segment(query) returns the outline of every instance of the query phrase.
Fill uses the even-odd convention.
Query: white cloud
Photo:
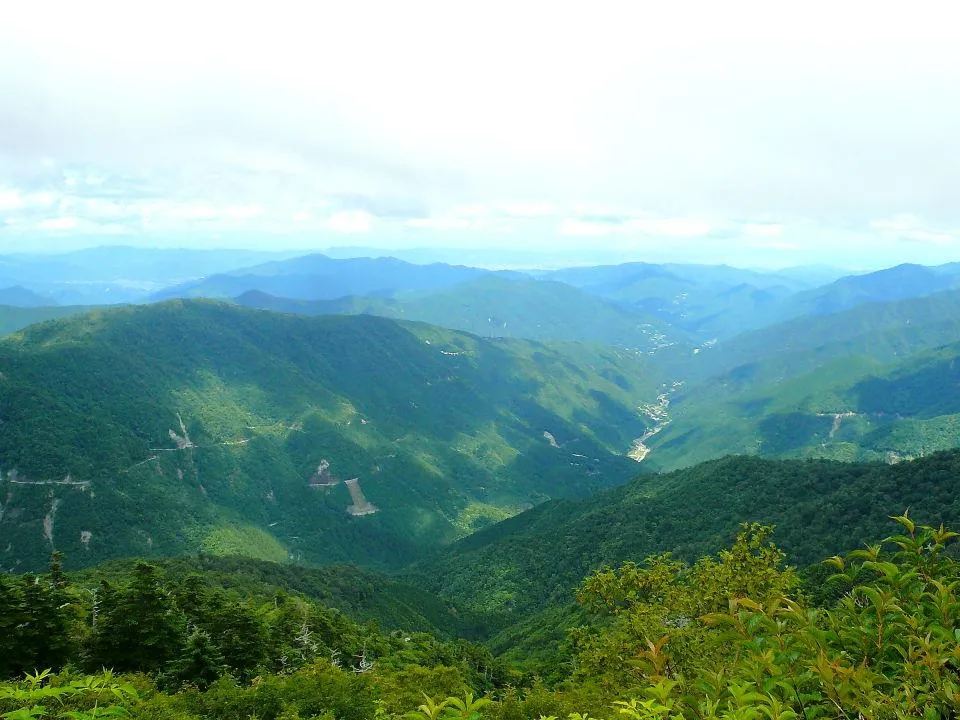
[[[19,191],[14,189],[8,189],[4,188],[0,190],[0,211],[20,210],[27,204]]]
[[[769,250],[783,252],[803,251],[805,248],[797,243],[780,241],[766,241],[753,243],[749,247],[760,250]]]
[[[496,231],[503,231],[509,228],[488,206],[480,204],[454,206],[445,212],[435,214],[425,217],[416,217],[407,219],[405,225],[410,228],[440,231],[473,230],[486,229]]]
[[[591,235],[638,234],[659,237],[694,238],[708,235],[713,228],[711,224],[700,220],[685,218],[631,217],[615,213],[595,212],[586,214],[582,217],[562,220],[559,227],[559,233],[567,235]]]
[[[36,227],[40,230],[54,230],[58,231],[67,230],[74,230],[79,229],[83,226],[85,221],[80,218],[73,216],[64,216],[62,217],[50,218],[44,219],[38,222]]]
[[[263,215],[265,211],[264,207],[259,204],[238,204],[224,207],[221,211],[221,217],[225,220],[242,222],[254,219]]]
[[[364,234],[362,243],[474,243],[483,231],[483,242],[546,247],[595,237],[592,247],[632,246],[639,255],[670,251],[675,259],[746,257],[801,242],[813,261],[843,263],[851,248],[878,247],[873,257],[947,259],[960,221],[954,190],[960,183],[960,97],[955,90],[960,61],[947,4],[890,5],[814,0],[797,8],[756,0],[687,4],[601,0],[596,4],[492,1],[468,7],[437,0],[392,4],[369,0],[309,7],[284,0],[249,9],[216,3],[94,0],[79,4],[39,0],[5,6],[0,36],[0,212],[6,231],[76,218],[170,239],[221,233],[221,245],[265,231],[288,235],[290,244],[314,242],[318,231]]]
[[[83,213],[86,217],[99,218],[116,218],[123,217],[129,214],[129,209],[122,204],[112,200],[95,197],[83,199],[80,204]]]
[[[601,236],[610,235],[615,233],[620,229],[617,225],[610,223],[594,222],[575,219],[566,219],[561,222],[557,231],[562,235],[585,236]]]
[[[0,96],[7,98],[0,124],[0,152],[27,168],[45,156],[63,162],[92,162],[122,173],[173,167],[215,173],[244,188],[218,202],[272,204],[279,197],[328,193],[412,194],[428,203],[519,202],[532,195],[550,203],[605,202],[653,209],[663,215],[719,217],[788,216],[863,218],[898,206],[928,216],[960,215],[952,196],[960,163],[960,103],[954,91],[960,60],[941,5],[875,7],[858,0],[838,6],[819,0],[794,9],[753,0],[695,4],[696,25],[686,4],[643,4],[607,0],[593,5],[494,0],[465,10],[437,0],[419,0],[399,6],[361,0],[311,8],[280,0],[266,9],[235,9],[224,18],[221,3],[147,2],[136,5],[94,0],[77,7],[41,0],[7,8],[0,34]],[[250,175],[237,182],[234,169]]]
[[[879,230],[902,231],[914,229],[920,225],[920,221],[916,216],[909,214],[901,214],[879,220],[875,220],[870,223],[870,226]]]
[[[0,211],[14,211],[27,209],[44,208],[50,207],[58,200],[55,193],[43,191],[31,192],[25,192],[20,189],[0,186]]]
[[[166,217],[175,219],[184,220],[209,221],[219,219],[222,215],[221,210],[211,204],[204,202],[191,202],[181,204],[169,205],[164,213]],[[149,214],[153,214],[152,207]]]
[[[946,246],[954,243],[960,234],[939,229],[933,229],[918,217],[907,213],[903,213],[888,218],[872,221],[869,226],[887,237],[910,243]]]
[[[783,225],[772,223],[748,223],[743,226],[743,230],[746,235],[753,237],[776,237],[781,235],[785,229]]]
[[[553,203],[545,202],[516,202],[500,204],[498,210],[508,217],[517,218],[536,218],[553,216],[558,214],[558,209]]]
[[[332,214],[326,221],[325,226],[329,229],[337,232],[350,234],[357,233],[365,233],[370,231],[373,227],[374,219],[370,214],[363,211],[340,211]]]
[[[443,216],[439,217],[413,218],[406,221],[406,225],[411,228],[437,230],[463,230],[468,229],[474,226],[474,222],[467,218],[451,216]]]
[[[643,218],[630,220],[625,223],[625,227],[631,230],[655,236],[682,237],[694,237],[708,235],[713,227],[708,223],[700,220],[684,218]]]
[[[921,230],[913,230],[905,232],[901,235],[902,239],[912,242],[939,245],[948,245],[956,242],[956,236],[950,234],[933,232]]]

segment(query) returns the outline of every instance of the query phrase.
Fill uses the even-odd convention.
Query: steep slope
[[[569,602],[573,589],[592,569],[629,560],[640,562],[651,554],[670,551],[688,560],[725,546],[743,520],[776,524],[775,542],[786,550],[791,563],[810,564],[889,534],[888,516],[909,507],[913,515],[931,524],[960,522],[960,452],[954,451],[892,466],[879,463],[844,463],[828,461],[775,461],[745,457],[728,457],[669,474],[645,476],[585,500],[552,501],[464,539],[417,566],[407,577],[476,609],[516,618],[552,604]]]
[[[320,254],[314,254],[214,275],[201,280],[170,287],[156,294],[153,299],[186,298],[206,298],[229,299],[254,291],[297,300],[329,300],[350,295],[373,295],[388,297],[401,291],[439,289],[490,273],[482,269],[442,264],[416,265],[389,257],[336,259]]]
[[[513,337],[540,340],[593,342],[648,350],[660,348],[687,338],[687,334],[670,327],[658,319],[631,308],[618,305],[562,283],[527,279],[509,279],[502,276],[486,275],[442,290],[401,293],[392,298],[354,297],[312,302],[277,298],[257,292],[246,293],[235,300],[244,306],[304,314],[370,314],[399,319],[414,320],[491,337]]]
[[[815,369],[823,364],[849,356],[863,355],[885,363],[904,358],[910,354],[949,343],[960,338],[960,290],[951,290],[923,297],[897,301],[868,303],[839,313],[805,316],[719,341],[688,357],[684,369],[687,379],[717,377],[736,369],[738,376],[757,385],[795,376]]]
[[[666,349],[652,358],[673,388],[660,431],[645,444],[651,449],[646,461],[660,469],[673,469],[730,453],[806,454],[849,459],[886,457],[886,451],[860,453],[858,444],[834,445],[833,441],[846,436],[863,418],[854,419],[847,414],[856,411],[856,404],[846,398],[846,389],[873,373],[907,359],[911,355],[955,341],[960,335],[960,290],[896,302],[872,303],[831,315],[803,317],[690,350],[679,346]],[[785,442],[783,432],[796,422],[806,425],[804,440]],[[840,422],[843,431],[838,437],[834,422]],[[905,445],[902,453],[916,454]],[[953,446],[940,441],[938,448]]]
[[[393,566],[424,550],[552,497],[583,495],[630,478],[637,465],[621,455],[646,427],[635,406],[656,392],[638,353],[580,346],[565,350],[523,341],[485,341],[471,335],[367,316],[307,318],[247,310],[209,301],[176,301],[158,305],[111,309],[31,327],[0,342],[0,559],[6,568],[37,567],[53,547],[66,551],[73,566],[131,554],[176,554],[198,550],[309,562],[353,561]]]
[[[277,592],[302,594],[313,601],[338,610],[361,622],[375,622],[380,629],[429,632],[440,636],[475,637],[483,631],[483,620],[448,600],[379,572],[348,565],[331,565],[313,568],[288,563],[284,564],[236,556],[226,557],[202,555],[189,557],[159,558],[151,561],[169,580],[180,582],[192,575],[202,575],[208,585],[236,593],[240,597],[272,600]],[[95,587],[104,579],[112,581],[131,575],[138,561],[134,559],[111,560],[96,566],[71,573],[74,584]]]
[[[776,457],[825,457],[848,460],[879,459],[894,461],[960,446],[960,342],[932,350],[926,350],[889,365],[866,354],[853,354],[825,363],[813,371],[761,385],[754,384],[759,371],[748,374],[745,366],[677,398],[671,424],[650,442],[658,467],[683,465],[732,452],[751,452]]]
[[[939,292],[960,287],[960,262],[936,266],[924,266],[907,263],[875,272],[841,278],[827,285],[798,294],[783,305],[782,313],[784,318],[810,314],[826,314],[839,312],[870,302],[892,301],[926,296]]]

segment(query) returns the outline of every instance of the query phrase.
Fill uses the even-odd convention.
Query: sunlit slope
[[[635,407],[656,390],[643,358],[635,353],[576,345],[565,349],[521,341],[491,341],[434,327],[370,317],[296,317],[242,309],[209,301],[175,301],[158,305],[113,309],[36,325],[0,341],[0,561],[10,569],[40,566],[53,548],[67,551],[69,565],[90,564],[110,557],[202,551],[308,562],[349,561],[389,566],[548,498],[581,495],[630,479],[638,467],[622,455],[647,425]],[[366,504],[358,504],[344,481],[356,479]]]

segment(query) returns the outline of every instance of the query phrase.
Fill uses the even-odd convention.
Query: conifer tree
[[[134,576],[128,587],[116,588],[102,582],[98,598],[99,603],[96,625],[93,629],[88,663],[95,668],[105,667],[120,671],[158,671],[167,663],[179,656],[184,646],[184,618],[177,610],[172,599],[162,586],[155,567],[139,561],[134,569]]]

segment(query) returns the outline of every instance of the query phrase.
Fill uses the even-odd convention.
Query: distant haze
[[[779,267],[818,263],[864,270],[908,261],[931,264],[960,260],[960,135],[960,60],[952,9],[947,3],[896,4],[897,11],[867,2],[783,4],[737,0],[721,3],[585,3],[507,2],[304,3],[90,2],[71,4],[41,0],[4,8],[0,36],[0,252],[53,251],[103,244],[314,250],[338,245],[384,248],[499,248],[603,262],[633,259]]]

